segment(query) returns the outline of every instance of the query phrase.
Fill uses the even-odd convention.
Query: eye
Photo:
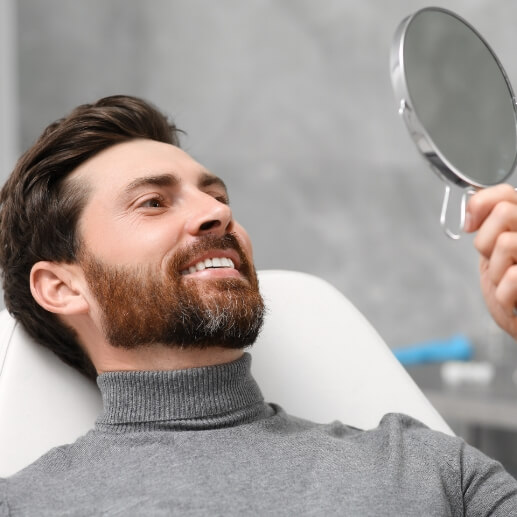
[[[207,194],[211,196],[219,202],[223,204],[228,205],[230,204],[229,197],[227,193],[218,191],[216,192],[206,192]]]
[[[146,199],[146,200],[139,204],[139,207],[144,208],[161,208],[165,206],[164,199],[158,196],[157,196],[147,199]]]
[[[224,195],[218,195],[220,196],[215,196],[215,199],[221,203],[226,204],[224,205],[229,205],[229,200],[228,196]]]

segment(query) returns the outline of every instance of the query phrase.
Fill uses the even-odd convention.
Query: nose
[[[211,233],[218,235],[223,235],[231,230],[233,223],[233,217],[231,209],[228,205],[203,192],[199,192],[191,201],[193,209],[187,223],[187,232],[195,236]]]

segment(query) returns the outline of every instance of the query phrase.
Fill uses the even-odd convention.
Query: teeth
[[[211,259],[206,259],[197,263],[196,264],[181,272],[182,275],[191,274],[196,272],[201,271],[207,268],[235,268],[233,261],[229,258],[225,257],[219,258],[216,257]]]

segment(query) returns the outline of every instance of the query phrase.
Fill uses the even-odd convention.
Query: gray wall
[[[312,272],[329,280],[353,300],[392,347],[463,332],[483,344],[491,328],[478,288],[477,259],[469,237],[454,243],[443,236],[438,223],[442,186],[417,153],[397,113],[390,82],[388,59],[393,32],[402,18],[428,3],[423,1],[339,0],[306,1],[222,0],[215,2],[195,0],[88,0],[18,0],[21,136],[23,148],[33,141],[45,125],[78,104],[115,92],[145,96],[171,115],[188,134],[183,147],[228,182],[236,217],[247,227],[254,241],[258,268],[286,268]],[[492,44],[513,80],[517,83],[517,62],[515,58],[517,3],[507,0],[437,2],[470,20]]]
[[[18,104],[18,84],[16,39],[17,34],[16,11],[15,0],[2,0],[0,4],[0,179],[5,178],[13,167],[19,153],[19,127]]]

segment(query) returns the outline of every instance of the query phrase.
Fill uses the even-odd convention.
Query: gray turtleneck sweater
[[[53,449],[33,464],[15,475],[0,481],[0,516],[121,515],[241,516],[254,515],[444,516],[517,515],[517,483],[497,464],[459,439],[431,431],[406,415],[386,415],[376,429],[363,431],[339,423],[317,424],[289,416],[278,406],[264,402],[259,389],[250,374],[250,355],[228,364],[180,371],[144,372],[113,372],[99,375],[98,382],[104,401],[104,409],[93,430],[72,444]]]

